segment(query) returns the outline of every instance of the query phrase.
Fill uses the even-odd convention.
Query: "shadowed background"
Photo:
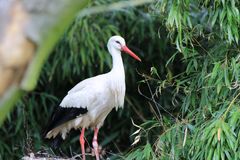
[[[236,159],[240,158],[239,144],[240,116],[238,92],[239,84],[239,34],[240,29],[239,2],[229,0],[218,2],[204,0],[196,2],[190,1],[161,0],[138,7],[121,8],[117,10],[83,16],[79,15],[65,32],[61,39],[44,65],[35,90],[24,95],[17,103],[12,113],[9,114],[0,131],[0,158],[4,159],[8,158],[17,159],[28,153],[42,151],[57,155],[69,157],[80,153],[79,138],[79,131],[72,132],[60,148],[56,150],[51,150],[49,143],[43,141],[41,133],[53,111],[54,107],[58,105],[69,89],[83,79],[110,71],[111,57],[108,53],[106,45],[108,38],[117,33],[125,38],[128,45],[144,62],[138,64],[127,55],[122,54],[125,65],[126,79],[126,93],[124,110],[112,111],[107,118],[99,136],[99,141],[105,153],[104,158],[109,157],[113,159],[182,159]],[[91,5],[98,6],[112,2],[108,0],[94,1]],[[86,136],[91,145],[92,132],[89,128]],[[130,145],[135,142],[135,146]]]

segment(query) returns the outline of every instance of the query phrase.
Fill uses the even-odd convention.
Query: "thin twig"
[[[226,116],[230,109],[233,105],[236,100],[240,95],[240,91],[234,98],[229,105],[227,109],[222,117],[223,120],[225,120]]]
[[[164,109],[164,113],[165,112],[171,116],[171,117],[175,119],[179,118],[179,115],[177,118],[163,107],[162,105],[155,101],[155,105],[158,105],[156,106],[157,108],[160,107],[163,111]],[[153,102],[152,96],[151,98],[142,93],[140,89],[140,85],[139,84],[138,89],[139,94],[148,100],[152,102]],[[158,115],[156,113],[154,114]],[[157,116],[155,117],[159,118]]]

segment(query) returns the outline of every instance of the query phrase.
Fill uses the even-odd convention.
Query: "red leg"
[[[94,135],[92,143],[94,149],[95,157],[96,155],[96,160],[100,160],[99,155],[98,144],[97,140],[98,134],[98,128],[95,128],[94,133]]]
[[[80,140],[81,149],[82,153],[82,160],[83,160],[87,159],[85,157],[85,148],[84,144],[85,144],[84,136],[85,128],[82,128],[79,140]]]

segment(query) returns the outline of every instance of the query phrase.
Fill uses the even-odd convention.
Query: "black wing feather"
[[[45,135],[51,130],[58,126],[67,122],[76,118],[77,116],[85,114],[88,112],[87,108],[82,108],[70,107],[66,108],[62,107],[57,107],[52,115],[52,116],[48,125],[45,130],[44,135]]]
[[[60,125],[76,118],[77,116],[82,115],[88,112],[87,108],[79,108],[73,107],[69,108],[65,108],[58,106],[60,107],[56,107],[52,115],[48,125],[44,130],[43,133],[43,137],[45,137],[48,132],[56,127]],[[57,148],[63,141],[61,135],[57,135],[54,139],[48,140],[53,148],[57,149]]]

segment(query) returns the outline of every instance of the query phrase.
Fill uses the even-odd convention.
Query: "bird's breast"
[[[126,90],[125,83],[125,79],[117,79],[113,81],[112,84],[111,90],[114,100],[114,108],[115,106],[117,110],[118,107],[123,107],[124,103],[125,91]]]

